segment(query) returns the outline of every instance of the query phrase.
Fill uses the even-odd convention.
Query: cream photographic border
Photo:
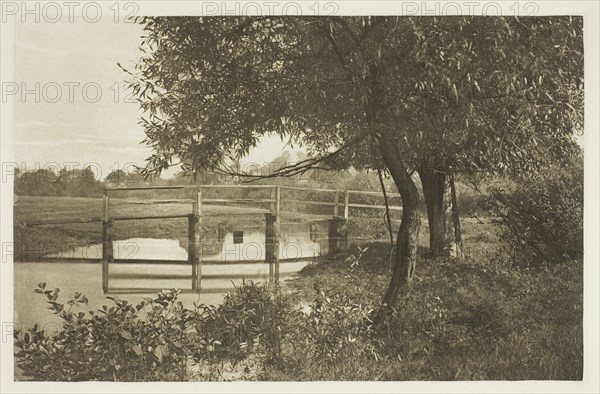
[[[537,15],[584,15],[585,95],[584,150],[585,167],[584,244],[584,380],[580,382],[550,381],[440,382],[311,382],[305,383],[287,382],[179,383],[169,382],[123,383],[86,382],[76,383],[15,382],[13,345],[7,323],[13,321],[13,260],[5,261],[5,245],[13,240],[13,178],[5,174],[5,163],[15,162],[13,139],[13,106],[10,101],[2,102],[0,110],[2,179],[1,187],[0,236],[3,250],[0,266],[0,313],[2,325],[2,341],[0,345],[0,393],[22,392],[39,393],[125,392],[129,393],[190,392],[314,392],[403,392],[494,393],[498,392],[539,393],[576,393],[599,392],[598,380],[599,360],[599,235],[599,183],[600,165],[599,81],[600,3],[596,1],[532,1],[528,2],[506,1],[325,1],[267,1],[122,1],[136,4],[139,8],[137,15],[205,15],[241,13],[255,14],[258,8],[265,13],[281,14],[284,10],[293,14],[297,8],[310,15],[314,9],[322,10],[324,15],[333,10],[339,15],[433,15],[442,12],[481,15],[484,8],[492,16],[500,9],[504,15],[513,15],[516,8],[527,16],[525,5],[535,6]],[[9,21],[1,24],[1,81],[14,81],[15,63],[15,24]],[[114,0],[95,3],[114,4]]]

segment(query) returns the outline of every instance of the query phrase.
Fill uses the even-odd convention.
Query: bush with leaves
[[[314,301],[291,312],[285,328],[283,366],[289,373],[297,369],[317,368],[315,378],[328,380],[332,378],[337,364],[346,363],[350,360],[376,360],[380,358],[372,335],[371,308],[357,301],[345,294],[328,294],[319,289]]]
[[[108,297],[114,304],[95,311],[84,312],[75,309],[87,304],[87,298],[79,293],[67,301],[67,305],[58,302],[59,289],[47,290],[45,283],[40,283],[35,292],[47,296],[48,308],[62,319],[62,329],[54,335],[48,335],[37,326],[16,336],[16,345],[20,350],[16,355],[18,366],[24,371],[24,375],[35,380],[79,381],[84,380],[117,380],[121,381],[154,380],[176,380],[185,375],[187,362],[186,349],[193,338],[187,331],[187,322],[196,317],[194,311],[186,311],[177,299],[178,290],[164,290],[154,299],[148,298],[135,305],[115,297]]]
[[[243,349],[248,347],[257,352],[264,350],[269,358],[275,356],[279,348],[279,329],[285,305],[277,293],[268,288],[249,283],[245,283],[226,296],[223,304],[218,307],[195,304],[193,309],[186,309],[177,298],[180,290],[163,290],[154,298],[147,298],[135,305],[115,297],[108,297],[114,305],[104,306],[97,311],[89,310],[85,312],[79,309],[88,305],[85,295],[77,293],[65,304],[58,302],[59,289],[48,290],[45,283],[40,283],[35,292],[46,296],[48,307],[62,320],[62,329],[52,335],[41,330],[37,325],[27,331],[18,333],[15,338],[17,364],[23,371],[25,377],[38,381],[73,381],[92,380],[137,381],[188,380],[191,368],[202,364],[200,368],[226,360],[235,362],[248,355]],[[216,375],[210,373],[209,379]]]
[[[583,254],[583,164],[581,158],[574,158],[572,164],[566,168],[552,167],[536,177],[522,178],[516,181],[514,186],[509,188],[493,188],[486,205],[492,214],[500,218],[504,229],[504,237],[510,249],[510,253],[517,265],[534,266],[556,263],[582,258]]]
[[[214,339],[218,340],[220,345],[217,354],[232,360],[241,359],[252,353],[263,353],[270,362],[280,357],[281,331],[289,306],[277,287],[261,286],[249,280],[225,296],[222,304],[212,309],[210,314],[201,320],[197,328],[199,332],[211,333]]]

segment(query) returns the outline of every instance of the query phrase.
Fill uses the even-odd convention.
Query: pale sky
[[[140,55],[138,48],[142,31],[139,25],[123,22],[115,23],[109,16],[99,22],[91,23],[78,18],[73,24],[68,19],[55,23],[28,21],[24,23],[16,22],[15,76],[18,92],[11,98],[15,100],[15,157],[18,163],[26,163],[26,170],[33,170],[38,162],[42,167],[51,161],[62,165],[75,161],[74,168],[81,168],[89,162],[97,163],[103,179],[111,170],[118,168],[130,168],[127,163],[144,164],[144,159],[151,154],[150,149],[140,143],[144,137],[144,131],[137,123],[142,113],[137,104],[129,96],[123,82],[127,75],[117,66],[117,62],[131,69]],[[264,138],[242,163],[255,162],[262,164],[271,160],[280,154],[284,145],[278,137]],[[163,175],[167,177],[179,169],[175,169]]]

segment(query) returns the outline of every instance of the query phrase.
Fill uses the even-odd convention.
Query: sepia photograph
[[[598,375],[598,76],[598,2],[334,2],[2,1],[2,151],[1,240],[2,392],[511,392],[594,393],[600,389]]]

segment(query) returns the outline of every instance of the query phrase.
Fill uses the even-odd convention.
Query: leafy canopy
[[[577,148],[573,136],[583,128],[583,60],[582,17],[270,17],[139,17],[145,32],[141,46],[144,54],[131,74],[130,84],[146,115],[140,120],[154,154],[148,158],[146,172],[159,172],[179,162],[187,172],[220,167],[228,157],[237,158],[247,154],[263,135],[275,134],[292,144],[304,145],[316,159],[308,165],[320,163],[332,168],[386,169],[372,138],[384,132],[385,144],[393,144],[406,167],[459,171],[515,172],[537,170],[545,161],[563,157]]]

